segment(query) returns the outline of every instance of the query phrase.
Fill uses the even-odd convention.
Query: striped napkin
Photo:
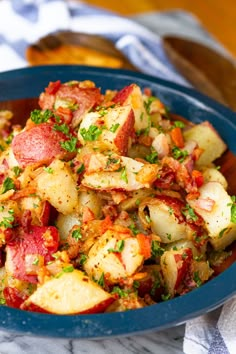
[[[47,0],[0,0],[0,72],[28,66],[25,56],[25,51],[28,45],[34,43],[41,37],[59,30],[69,30],[102,35],[114,42],[117,48],[121,50],[138,69],[145,73],[184,85],[190,85],[176,71],[166,57],[161,44],[161,36],[168,33],[181,34],[202,41],[220,51],[226,50],[213,38],[204,29],[193,15],[180,11],[172,11],[168,12],[143,14],[132,18],[125,18],[100,8],[93,7],[79,1]],[[188,354],[236,354],[236,298],[231,300],[219,309],[187,322],[183,347],[183,351]]]

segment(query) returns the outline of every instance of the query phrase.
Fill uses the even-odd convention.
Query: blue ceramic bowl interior
[[[144,308],[125,312],[116,313],[81,315],[52,315],[27,312],[3,306],[0,307],[0,328],[4,330],[31,335],[67,338],[89,338],[94,339],[135,334],[161,330],[185,322],[190,319],[212,310],[221,305],[236,293],[236,284],[235,279],[236,265],[235,263],[220,275],[202,286],[183,296]],[[129,84],[135,82],[143,88],[147,87],[167,105],[173,113],[179,114],[196,123],[206,120],[210,121],[220,133],[232,152],[236,155],[236,114],[209,98],[191,89],[183,87],[173,83],[142,74],[125,70],[117,70],[80,66],[63,66],[46,66],[27,68],[6,72],[0,74],[0,101],[4,101],[25,98],[38,97],[50,81],[60,80],[64,82],[71,80],[93,80],[103,93],[106,89],[120,89]]]

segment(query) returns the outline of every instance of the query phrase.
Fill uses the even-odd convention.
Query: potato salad
[[[199,287],[220,273],[235,260],[236,250],[236,199],[227,192],[227,182],[215,161],[226,151],[227,146],[210,122],[206,121],[195,125],[169,111],[167,106],[147,88],[142,88],[133,82],[120,90],[108,90],[104,92],[91,81],[72,81],[63,83],[59,80],[51,83],[39,94],[38,107],[32,111],[29,117],[21,117],[22,125],[11,125],[11,112],[6,110],[0,111],[0,300],[1,306],[9,306],[23,310],[56,314],[82,314],[123,311],[145,307],[183,295]]]

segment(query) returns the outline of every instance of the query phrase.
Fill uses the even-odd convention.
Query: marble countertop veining
[[[155,332],[126,337],[118,337],[109,339],[95,340],[60,339],[54,338],[43,338],[10,333],[8,332],[0,331],[0,354],[82,354],[128,354],[132,353],[137,354],[183,354],[183,347],[184,325],[180,325],[175,327],[158,332]]]

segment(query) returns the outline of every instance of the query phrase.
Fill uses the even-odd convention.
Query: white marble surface
[[[9,333],[0,330],[0,354],[83,354],[128,354],[132,353],[137,354],[183,354],[183,340],[185,325],[181,325],[176,327],[158,332],[154,332],[142,335],[127,337],[118,337],[110,339],[98,340],[75,340],[33,337]]]

